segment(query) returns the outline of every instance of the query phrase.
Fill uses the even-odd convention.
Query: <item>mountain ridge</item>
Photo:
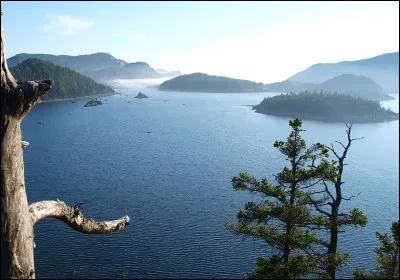
[[[351,61],[343,61],[335,63],[322,63],[314,64],[304,70],[297,73],[288,78],[287,80],[308,83],[322,83],[336,76],[347,74],[351,74],[368,77],[381,86],[385,93],[399,94],[399,52],[392,52],[383,54],[368,58]]]
[[[49,62],[62,67],[66,67],[95,80],[100,81],[105,77],[111,77],[115,79],[120,78],[116,74],[120,75],[127,79],[146,78],[173,77],[177,76],[181,74],[179,71],[173,71],[162,73],[160,73],[152,68],[148,63],[139,61],[137,62],[129,63],[123,60],[116,58],[108,53],[101,52],[85,55],[78,55],[76,56],[66,55],[37,54],[21,53],[13,56],[7,59],[8,67],[16,67],[16,66],[27,59],[34,58]],[[136,72],[127,70],[127,69],[132,68],[136,68]]]

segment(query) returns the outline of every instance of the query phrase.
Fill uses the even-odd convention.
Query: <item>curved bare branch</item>
[[[95,234],[100,234],[113,232],[124,229],[129,223],[130,219],[127,215],[119,219],[111,221],[97,221],[85,217],[80,210],[78,206],[72,207],[68,206],[63,201],[57,200],[55,201],[42,201],[34,203],[29,206],[29,210],[33,224],[40,220],[48,217],[52,217],[64,222],[72,228],[82,233]]]

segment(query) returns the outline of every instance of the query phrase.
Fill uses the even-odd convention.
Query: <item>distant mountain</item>
[[[317,90],[318,86],[317,84],[311,83],[306,83],[288,80],[285,80],[285,81],[268,84],[266,85],[269,90],[269,91],[276,92],[295,92],[295,93],[306,90],[308,91],[312,91]]]
[[[169,71],[162,69],[157,69],[156,71],[162,75],[164,77],[174,77],[182,75],[183,74],[179,71]]]
[[[267,84],[267,87],[276,92],[296,92],[305,91],[314,92],[312,91],[334,92],[356,96],[378,101],[394,99],[392,97],[384,93],[382,87],[369,78],[364,76],[360,76],[351,74],[344,74],[332,78],[320,84],[312,83],[307,83],[289,80],[277,83]]]
[[[28,80],[40,80],[47,79],[55,81],[53,87],[41,100],[76,98],[78,97],[111,95],[115,93],[113,89],[107,86],[97,83],[91,79],[84,76],[66,67],[61,67],[49,62],[38,59],[33,58],[22,61],[18,66],[9,69],[17,80],[23,81]]]
[[[24,53],[13,56],[7,60],[9,67],[14,67],[29,58],[35,58],[50,62],[56,65],[69,68],[98,81],[104,81],[112,79],[138,79],[149,78],[172,77],[180,76],[178,75],[182,74],[178,71],[165,72],[161,73],[151,68],[148,64],[144,62],[128,63],[125,61],[118,59],[107,53],[98,53],[87,55],[70,56],[66,55],[33,54],[28,54]]]
[[[266,91],[265,85],[261,83],[252,82],[252,81],[236,79],[225,77],[217,76],[213,76],[202,73],[192,73],[194,74],[182,75],[171,79],[164,82],[159,86],[159,90],[164,91],[173,91],[196,92],[214,92],[229,93],[252,92],[261,92]]]
[[[350,74],[368,77],[381,86],[385,93],[394,94],[399,94],[399,52],[385,54],[370,58],[353,61],[345,61],[337,63],[322,63],[313,65],[307,69],[292,76],[288,80],[297,82],[314,83],[320,84],[332,78],[345,74]]]
[[[115,58],[111,55],[107,53],[98,53],[87,55],[80,55],[76,56],[62,55],[36,54],[30,54],[22,53],[12,57],[7,60],[9,67],[15,67],[23,61],[30,58],[35,58],[50,62],[63,67],[67,67],[81,73],[88,71],[93,71],[102,69],[110,67],[120,67],[127,64],[127,62]]]
[[[390,96],[383,93],[382,88],[373,81],[366,77],[348,74],[335,77],[321,84],[309,83],[305,83],[288,80],[282,82],[267,84],[258,83],[246,80],[242,80],[225,77],[213,76],[201,73],[193,73],[195,74],[183,75],[166,81],[159,86],[159,90],[164,91],[208,92],[229,92],[233,93],[238,92],[293,92],[297,93],[302,91],[315,92],[334,92],[356,96],[377,101],[388,100],[394,99]]]
[[[128,63],[122,66],[115,67],[111,67],[95,71],[89,71],[83,72],[83,74],[95,80],[99,81],[103,81],[115,79],[137,79],[169,77],[174,77],[180,75],[180,71],[167,72],[161,73],[152,68],[150,65],[144,62],[137,62],[135,63]]]
[[[138,62],[134,63],[128,63],[122,66],[105,68],[100,70],[94,71],[87,71],[83,73],[85,75],[95,80],[100,80],[125,79],[129,79],[152,78],[156,78],[161,76],[161,74],[144,62]]]
[[[320,90],[333,92],[334,91],[341,93],[359,96],[367,98],[371,95],[371,97],[380,96],[384,97],[383,90],[381,86],[376,83],[371,79],[365,76],[361,76],[350,74],[345,74],[343,75],[337,76],[330,79],[319,85]]]

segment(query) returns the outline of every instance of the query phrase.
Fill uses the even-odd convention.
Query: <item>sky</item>
[[[44,53],[56,55],[78,55],[105,52],[128,62],[145,61],[155,69],[178,70],[185,74],[197,72],[267,83],[282,81],[314,64],[363,59],[386,53],[399,52],[399,1],[361,2],[352,1],[334,2],[272,2],[239,2],[213,2],[209,1],[187,2],[162,1],[130,2],[126,1],[58,2],[36,1],[0,1],[3,13],[1,22],[6,38],[6,54],[7,58],[20,53]]]

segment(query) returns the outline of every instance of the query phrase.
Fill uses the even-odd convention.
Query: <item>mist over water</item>
[[[140,79],[117,79],[106,81],[104,83],[120,90],[143,90],[150,87],[156,87],[158,86],[165,81],[171,79],[171,77],[164,77],[162,78]]]

